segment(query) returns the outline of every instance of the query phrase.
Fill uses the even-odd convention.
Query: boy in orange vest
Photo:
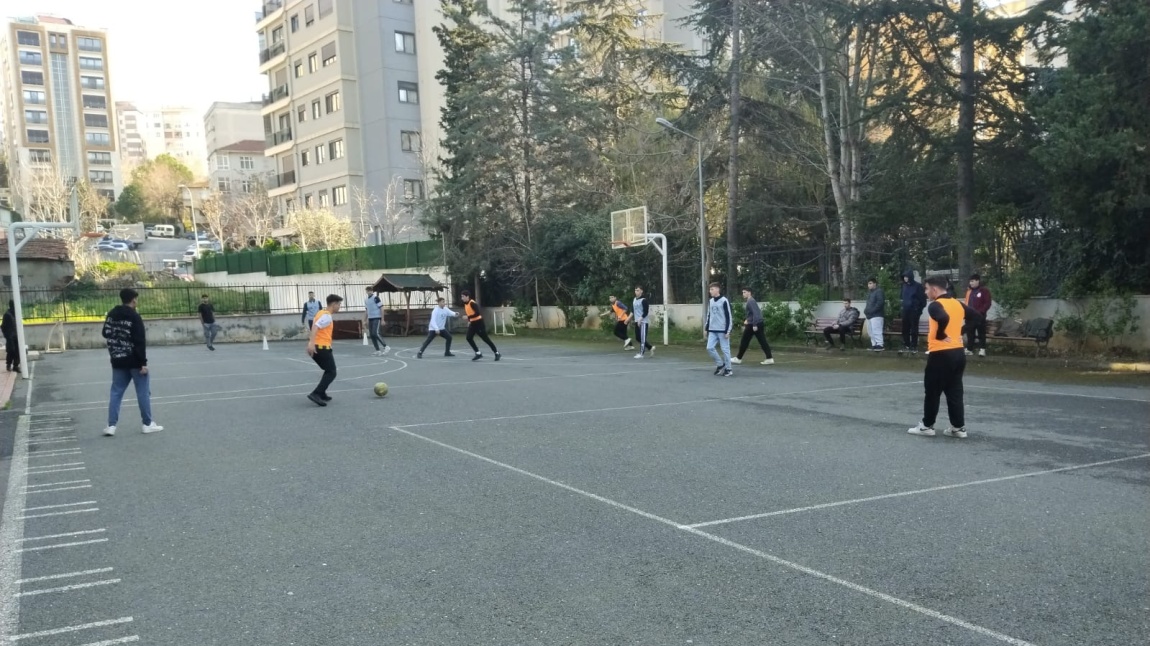
[[[496,362],[500,360],[501,356],[496,347],[490,339],[487,333],[481,311],[478,304],[471,296],[470,291],[464,289],[461,293],[461,298],[468,321],[466,340],[472,348],[475,354],[472,361],[477,361],[482,358],[482,354],[474,341],[475,335],[480,337],[492,351]]]
[[[632,340],[628,335],[627,324],[627,320],[629,316],[629,312],[625,304],[618,300],[615,295],[609,295],[610,306],[616,321],[614,329],[614,335],[619,339],[624,341],[623,350],[633,349]]]
[[[332,398],[327,395],[327,389],[338,375],[333,353],[332,340],[334,328],[334,315],[339,312],[343,298],[333,294],[326,298],[327,308],[318,310],[313,320],[307,348],[307,353],[324,372],[322,377],[316,388],[306,397],[318,406],[324,407]]]
[[[947,293],[948,281],[945,276],[931,276],[924,281],[926,297],[931,301],[927,308],[929,327],[927,338],[929,352],[924,374],[924,414],[921,422],[907,431],[912,435],[935,436],[933,425],[937,418],[941,396],[945,393],[950,427],[942,433],[948,437],[966,438],[962,379],[966,364],[966,357],[961,334],[966,318],[975,313],[964,304]]]

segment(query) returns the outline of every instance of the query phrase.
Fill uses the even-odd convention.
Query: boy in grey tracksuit
[[[760,363],[764,365],[770,365],[774,363],[771,350],[764,333],[764,319],[760,307],[754,298],[749,288],[743,288],[742,293],[745,300],[745,306],[746,318],[743,323],[743,332],[737,356],[730,361],[735,364],[741,364],[743,357],[749,346],[751,338],[756,338],[765,354],[765,360]]]
[[[720,294],[720,287],[718,283],[711,283],[710,288],[711,299],[708,304],[707,320],[705,326],[708,338],[707,345],[707,351],[716,363],[714,374],[728,377],[733,375],[730,346],[730,335],[732,327],[732,311],[728,299]],[[716,345],[721,346],[722,356],[716,349]]]

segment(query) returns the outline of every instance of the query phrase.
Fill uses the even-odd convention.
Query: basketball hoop
[[[628,241],[622,240],[611,241],[612,248],[629,248],[632,244]]]

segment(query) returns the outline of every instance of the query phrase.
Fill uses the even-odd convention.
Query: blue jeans
[[[140,369],[123,369],[113,368],[112,381],[109,406],[108,425],[113,427],[117,425],[123,397],[130,382],[134,382],[143,425],[148,425],[152,423],[150,400],[150,382],[149,375],[140,373]]]
[[[720,366],[728,370],[732,368],[731,359],[730,341],[724,332],[708,332],[707,350],[715,362],[717,367]],[[722,351],[722,355],[715,349],[718,344]]]
[[[207,346],[213,346],[215,338],[220,328],[217,324],[211,323],[204,323],[203,327],[205,342]]]

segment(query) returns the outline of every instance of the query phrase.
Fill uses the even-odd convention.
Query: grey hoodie
[[[885,309],[885,293],[881,287],[877,287],[868,293],[864,313],[866,318],[883,317]]]
[[[762,327],[763,323],[763,316],[760,307],[753,297],[748,299],[745,305],[746,322],[753,327]]]

